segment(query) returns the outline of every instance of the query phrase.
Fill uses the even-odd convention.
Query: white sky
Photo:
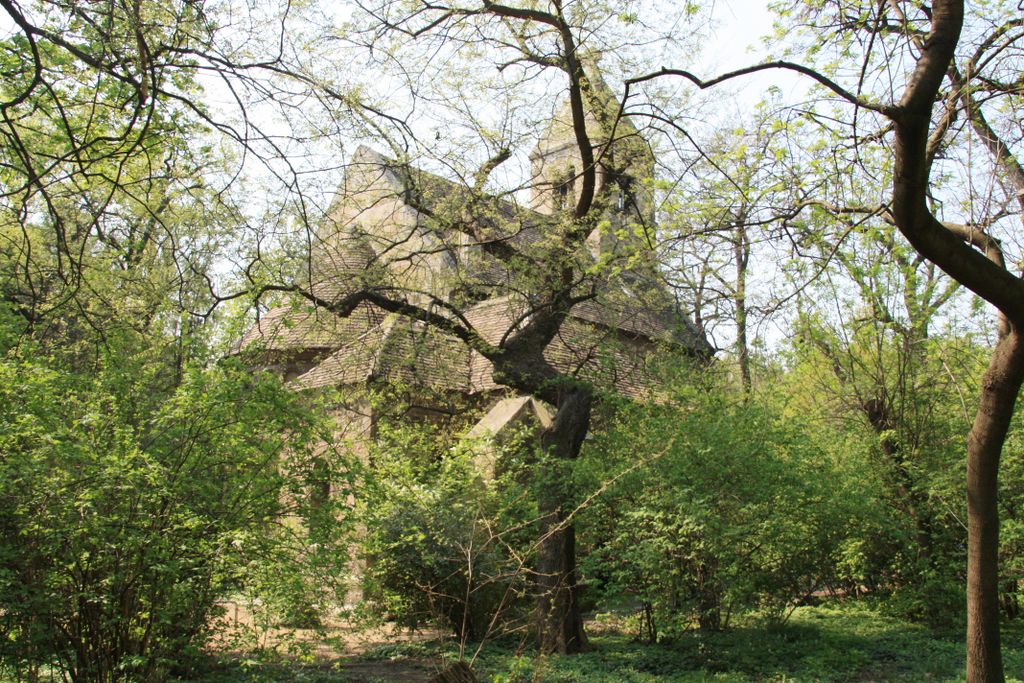
[[[701,56],[705,77],[762,62],[772,56],[764,45],[763,38],[773,32],[773,16],[764,0],[717,0],[712,7],[712,35]],[[746,76],[736,81],[734,87],[741,104],[748,105],[755,104],[772,84],[781,89],[787,101],[798,98],[805,92],[808,85],[807,80],[791,72],[776,70]]]

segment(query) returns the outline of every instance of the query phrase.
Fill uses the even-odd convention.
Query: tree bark
[[[947,228],[928,209],[930,172],[929,139],[932,108],[943,81],[952,65],[964,20],[963,0],[936,0],[931,9],[931,30],[899,104],[890,115],[895,124],[894,174],[892,212],[897,227],[917,250],[959,282],[998,308],[1002,314],[1001,335],[982,381],[978,411],[968,439],[968,497],[967,678],[970,683],[1000,682],[1004,680],[1000,649],[999,621],[997,480],[1000,455],[1024,375],[1024,351],[1020,337],[1024,313],[1024,283],[1001,264],[998,249],[981,254],[964,241],[965,236]]]
[[[967,680],[971,683],[985,683],[1004,680],[1000,648],[998,567],[999,527],[997,500],[997,479],[1001,450],[1013,415],[1016,398],[1024,381],[1024,340],[1016,326],[1012,326],[1009,333],[999,340],[982,380],[980,403],[968,440],[967,484],[968,494],[968,562],[967,591],[968,613],[967,644]]]
[[[575,552],[575,531],[566,508],[564,477],[565,465],[577,457],[589,427],[593,392],[584,386],[568,389],[562,396],[551,428],[542,435],[541,444],[553,464],[541,473],[540,493],[539,550],[536,570],[538,591],[536,613],[537,642],[541,653],[573,654],[583,651],[587,644],[578,597],[579,591]]]
[[[750,251],[750,243],[744,223],[746,216],[739,216],[737,220],[734,238],[734,259],[736,274],[734,298],[735,302],[735,315],[737,331],[736,348],[742,388],[744,397],[748,399],[752,389],[752,381],[750,369],[749,350],[747,336],[747,309],[746,282]]]
[[[697,576],[699,584],[698,593],[698,624],[701,631],[706,632],[721,630],[722,622],[722,596],[718,586],[717,567],[717,560],[712,557],[706,562],[701,562],[697,567]]]

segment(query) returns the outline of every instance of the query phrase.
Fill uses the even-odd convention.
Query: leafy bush
[[[913,325],[858,321],[842,332],[823,316],[803,316],[797,323],[787,371],[779,383],[779,393],[787,396],[788,407],[816,427],[807,434],[826,451],[852,453],[869,464],[859,472],[866,494],[877,499],[869,525],[860,529],[849,548],[857,553],[842,558],[848,586],[892,593],[885,606],[894,614],[941,628],[962,625],[965,617],[966,501],[963,492],[965,433],[970,427],[970,408],[977,400],[977,379],[983,373],[990,352],[987,343],[967,334],[952,334],[948,330],[930,329],[928,319]],[[1006,569],[1012,566],[1019,538],[1014,531],[1015,510],[1022,489],[1011,432],[1001,465],[1002,560]]]
[[[297,572],[308,550],[306,536],[285,531],[279,521],[289,516],[323,520],[332,513],[306,510],[304,488],[314,470],[312,448],[317,426],[308,409],[277,380],[227,362],[211,368],[185,368],[179,377],[167,377],[168,365],[144,349],[132,356],[125,348],[89,373],[75,373],[57,363],[10,354],[0,362],[0,498],[6,501],[0,510],[0,664],[27,673],[46,666],[58,669],[75,681],[156,680],[181,663],[205,640],[217,599],[246,587],[251,563],[276,556],[278,571]]]
[[[631,604],[646,613],[644,635],[651,639],[661,632],[688,628],[694,619],[703,629],[714,630],[727,625],[732,612],[759,608],[773,620],[785,619],[789,610],[831,576],[838,548],[855,516],[842,492],[837,473],[827,455],[816,448],[795,425],[787,423],[765,405],[714,388],[715,377],[691,374],[682,368],[669,376],[657,405],[621,405],[608,420],[608,426],[591,442],[578,470],[581,490],[606,490],[581,512],[582,539],[591,547],[583,566],[591,584],[600,591],[606,604]]]
[[[425,622],[439,623],[460,639],[479,640],[518,616],[526,588],[524,564],[532,525],[522,523],[534,517],[511,474],[500,481],[482,482],[474,462],[472,444],[464,443],[451,448],[444,442],[443,431],[426,425],[382,425],[370,455],[372,463],[363,495],[364,550],[368,564],[365,586],[369,607],[412,628]]]
[[[1008,436],[1001,463],[1000,484],[1000,573],[1002,585],[1002,605],[1007,618],[1019,618],[1022,613],[1022,600],[1024,592],[1024,431],[1020,427],[1022,422],[1019,416],[1024,408],[1018,401],[1018,417],[1015,421],[1016,428],[1012,428]]]

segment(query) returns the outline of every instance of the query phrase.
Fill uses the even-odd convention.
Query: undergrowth
[[[865,601],[831,605],[799,608],[786,625],[770,627],[752,618],[727,631],[703,634],[694,630],[672,640],[652,644],[637,642],[619,620],[599,620],[591,630],[590,651],[576,656],[534,657],[526,643],[498,641],[487,643],[473,666],[480,680],[495,683],[686,683],[700,681],[745,682],[964,681],[964,646],[961,633],[940,633],[885,615]],[[385,643],[359,657],[324,661],[315,664],[259,663],[237,659],[210,659],[209,668],[188,681],[196,683],[328,683],[379,683],[410,680],[409,666],[420,666],[424,681],[441,661],[453,659],[458,651],[450,642]],[[1003,652],[1008,681],[1024,682],[1024,624],[1009,622],[1003,629]]]

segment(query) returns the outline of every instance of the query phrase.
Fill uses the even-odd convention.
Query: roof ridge
[[[370,379],[377,376],[380,369],[380,362],[386,346],[391,338],[401,314],[392,313],[386,316],[375,329],[380,331],[380,339],[371,356],[367,378]]]
[[[386,170],[396,173],[399,177],[399,181],[405,184],[401,171],[410,171],[419,174],[432,181],[445,184],[459,190],[473,191],[472,187],[460,180],[453,180],[423,168],[412,163],[404,163],[383,154],[372,147],[360,143],[354,156],[364,155],[376,157]],[[539,221],[550,220],[550,216],[539,212],[528,206],[520,203],[510,194],[511,199],[489,193],[489,197],[519,212],[523,212],[526,217]]]

